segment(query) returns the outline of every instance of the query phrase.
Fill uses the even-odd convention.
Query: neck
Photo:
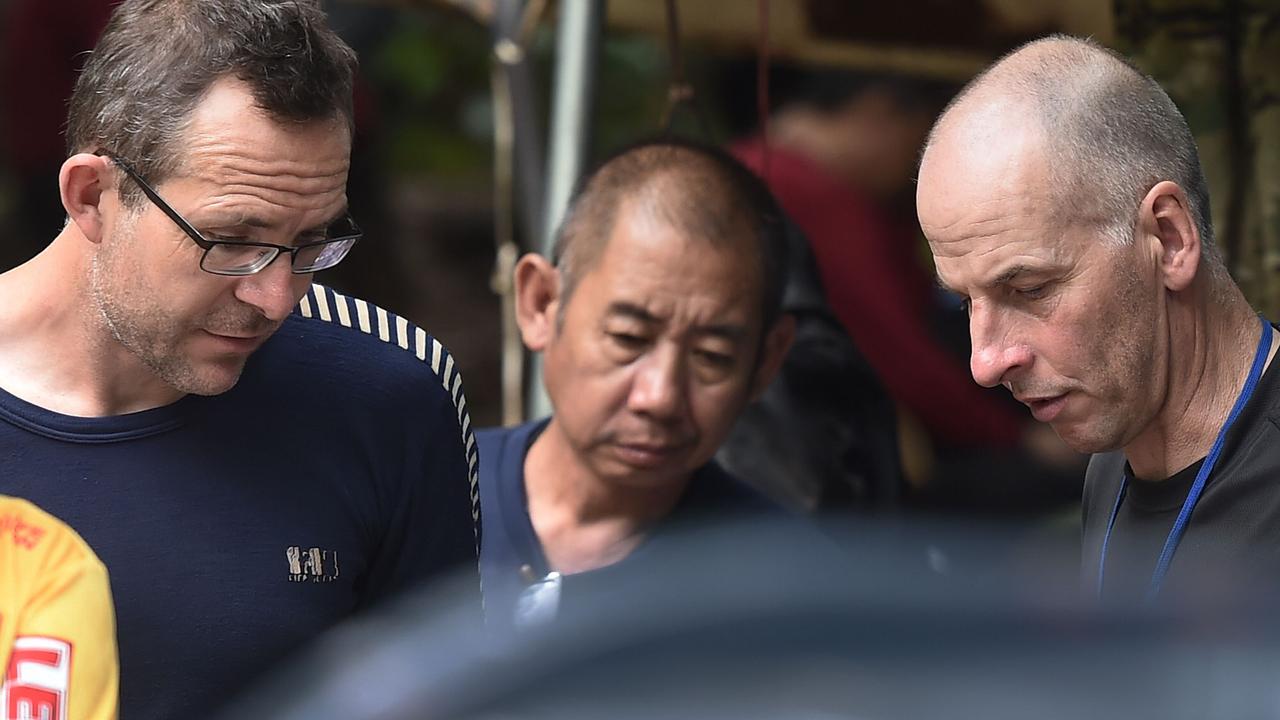
[[[1123,449],[1136,478],[1162,481],[1206,456],[1224,425],[1245,384],[1262,331],[1262,325],[1239,291],[1231,285],[1231,296],[1223,303],[1204,303],[1185,318],[1187,329],[1179,333],[1173,326],[1178,317],[1171,320],[1170,345],[1166,350],[1169,370],[1166,401],[1154,421]],[[1268,328],[1274,339],[1267,360],[1268,366],[1277,349],[1274,331]]]
[[[572,447],[555,417],[531,447],[524,461],[524,479],[530,519],[551,568],[566,574],[585,571],[613,564],[624,558],[642,542],[648,529],[671,511],[685,490],[688,481],[632,485],[600,477]]]
[[[90,290],[88,254],[82,250],[88,243],[70,223],[46,249],[24,264],[0,276],[0,387],[21,399],[54,412],[85,417],[111,416],[163,406],[177,400],[182,394],[161,381],[130,352],[118,344],[104,321]]]

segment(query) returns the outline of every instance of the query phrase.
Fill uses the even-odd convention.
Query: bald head
[[[763,182],[721,149],[684,141],[667,139],[641,142],[612,156],[581,182],[557,236],[553,260],[561,275],[562,310],[581,277],[596,265],[623,212],[675,229],[688,238],[717,245],[743,257],[756,259],[761,287],[761,316],[767,329],[779,315],[786,268],[786,250],[781,213]]]
[[[921,172],[922,186],[932,160],[941,155],[978,163],[1015,160],[1040,164],[1054,195],[1051,205],[1059,221],[1099,228],[1116,246],[1131,242],[1137,207],[1144,196],[1158,181],[1171,180],[1185,190],[1207,259],[1214,265],[1221,262],[1213,243],[1208,193],[1193,137],[1177,107],[1159,85],[1119,55],[1091,41],[1063,36],[1052,36],[1027,44],[1007,55],[969,84],[946,109],[929,136]],[[1020,157],[1007,157],[1016,150]]]

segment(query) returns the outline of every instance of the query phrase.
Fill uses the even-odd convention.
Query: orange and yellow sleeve
[[[0,680],[0,720],[45,717],[60,720],[106,720],[117,717],[118,673],[114,615],[106,568],[82,539],[66,525],[24,501],[0,497],[0,666],[6,669]]]

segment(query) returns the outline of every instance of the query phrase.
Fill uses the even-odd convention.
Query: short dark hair
[[[259,108],[281,122],[304,122],[342,118],[350,129],[353,121],[352,85],[356,60],[354,52],[330,29],[317,0],[126,0],[117,7],[77,81],[70,103],[67,133],[69,154],[104,149],[129,160],[139,173],[157,184],[180,167],[179,140],[196,106],[216,80],[231,76],[247,83]],[[141,201],[139,192],[127,184],[122,189],[122,200],[131,206]]]
[[[558,232],[552,258],[561,276],[561,314],[582,276],[596,266],[611,236],[623,201],[641,196],[647,190],[654,190],[650,209],[673,228],[718,244],[746,245],[746,252],[757,260],[760,277],[762,333],[767,331],[779,317],[787,269],[787,247],[783,214],[763,181],[721,148],[688,140],[665,137],[643,140],[618,150],[580,180]]]

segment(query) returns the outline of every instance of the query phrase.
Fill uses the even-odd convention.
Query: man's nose
[[[685,408],[684,363],[677,352],[670,348],[655,348],[653,352],[643,360],[636,370],[627,403],[632,411],[659,419],[669,419],[678,416]]]
[[[286,318],[299,299],[294,289],[300,284],[300,276],[294,275],[291,269],[291,256],[282,251],[269,265],[253,275],[242,278],[237,286],[235,295],[240,301],[258,308],[267,319],[278,322]]]
[[[1018,340],[1012,324],[1001,317],[999,311],[974,307],[970,312],[971,357],[970,362],[972,376],[980,386],[993,387],[999,385],[1021,369],[1030,365],[1032,356],[1029,346]]]

